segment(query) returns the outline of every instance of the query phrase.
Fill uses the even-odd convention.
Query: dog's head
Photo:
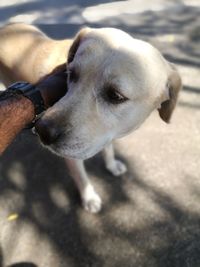
[[[168,122],[170,118],[176,103],[178,92],[181,86],[180,78],[177,72],[171,64],[167,62],[157,50],[148,43],[135,39],[126,33],[120,30],[112,28],[93,29],[89,28],[85,28],[79,32],[74,41],[69,52],[67,65],[68,79],[68,91],[66,95],[52,107],[46,111],[44,115],[38,122],[36,127],[42,141],[52,150],[58,154],[71,157],[85,159],[95,154],[114,139],[125,135],[139,127],[154,109],[158,109],[160,115],[163,120]]]

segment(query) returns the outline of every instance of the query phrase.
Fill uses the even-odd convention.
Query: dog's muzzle
[[[61,135],[61,130],[53,121],[46,119],[42,119],[42,118],[38,120],[37,121],[35,124],[35,128],[36,132],[39,136],[43,144],[48,145],[54,144],[58,139]]]

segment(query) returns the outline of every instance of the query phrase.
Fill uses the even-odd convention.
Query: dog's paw
[[[87,186],[87,187],[84,191],[82,195],[82,202],[84,209],[88,211],[89,212],[94,213],[98,213],[101,209],[102,203],[101,199],[97,193],[95,191],[92,186]]]
[[[106,166],[107,170],[113,174],[115,176],[119,176],[127,172],[127,168],[125,164],[119,160],[114,160],[112,163],[112,164]]]

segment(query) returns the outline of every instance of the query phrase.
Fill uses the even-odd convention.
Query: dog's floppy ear
[[[91,31],[91,28],[87,27],[84,28],[78,32],[78,33],[75,37],[73,42],[69,50],[67,63],[70,64],[68,63],[72,62],[77,51],[80,44],[86,35],[87,33]]]
[[[177,100],[179,91],[182,87],[182,84],[180,76],[178,72],[173,64],[170,64],[172,70],[171,71],[168,80],[167,84],[167,88],[168,92],[167,92],[169,99],[161,103],[161,107],[158,109],[160,117],[167,123],[169,123],[171,116],[176,105]]]

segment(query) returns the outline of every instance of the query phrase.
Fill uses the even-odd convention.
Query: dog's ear
[[[167,91],[168,99],[161,103],[161,107],[158,109],[160,117],[167,123],[169,123],[170,119],[177,102],[178,94],[182,87],[182,84],[180,76],[178,72],[173,64],[170,64],[171,68],[171,71],[168,79],[167,86]]]
[[[69,64],[69,63],[73,61],[75,55],[78,49],[78,48],[86,35],[88,33],[91,31],[91,28],[87,27],[85,28],[84,28],[78,32],[78,33],[75,37],[73,42],[69,50],[67,63]]]

